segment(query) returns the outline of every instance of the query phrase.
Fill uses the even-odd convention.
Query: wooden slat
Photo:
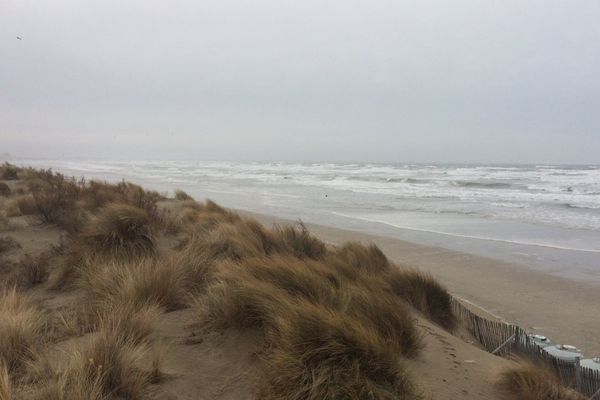
[[[510,357],[516,353],[534,358],[542,361],[553,369],[564,385],[571,387],[589,396],[594,395],[600,388],[600,372],[580,366],[576,363],[560,360],[541,350],[527,334],[525,330],[519,326],[499,321],[492,321],[481,317],[463,305],[460,301],[452,299],[452,308],[454,313],[472,335],[489,353],[501,347],[495,355]],[[576,373],[579,369],[580,376],[579,387],[577,387]]]

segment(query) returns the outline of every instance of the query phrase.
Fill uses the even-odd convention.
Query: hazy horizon
[[[165,159],[207,160],[322,161],[484,164],[600,164],[600,3],[547,1],[482,3],[429,1],[379,2],[344,1],[287,3],[273,0],[248,3],[237,1],[174,2],[144,1],[68,1],[44,2],[7,0],[0,7],[0,152],[16,158]]]

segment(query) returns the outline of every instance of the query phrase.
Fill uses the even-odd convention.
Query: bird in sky
[[[18,40],[22,40],[22,37],[18,36],[15,38]]]

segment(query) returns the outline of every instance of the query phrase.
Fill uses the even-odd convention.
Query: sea
[[[209,198],[227,207],[396,238],[492,258],[524,266],[569,279],[600,284],[600,165],[489,165],[374,163],[322,163],[201,161],[107,161],[34,159],[12,161],[17,164],[48,168],[73,176],[111,181],[128,180],[162,192],[171,192],[178,187],[198,199]]]

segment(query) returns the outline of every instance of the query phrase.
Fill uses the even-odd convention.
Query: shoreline
[[[425,242],[416,237],[413,241],[409,235],[394,236],[394,230],[378,229],[364,229],[370,225],[367,221],[354,220],[350,225],[327,218],[322,224],[314,224],[314,218],[306,218],[306,224],[310,231],[329,243],[335,244],[350,240],[376,243],[390,259],[397,263],[429,272],[449,289],[455,296],[475,305],[485,314],[500,317],[529,331],[546,335],[555,343],[570,344],[580,347],[587,357],[600,356],[600,341],[596,338],[600,329],[600,318],[594,321],[591,312],[600,301],[600,285],[597,280],[584,279],[587,275],[578,275],[576,270],[566,270],[559,262],[542,268],[538,265],[501,258],[502,254],[492,258],[495,249],[486,247],[485,243],[470,242],[468,246],[449,249],[437,241]],[[221,204],[242,214],[252,216],[265,224],[294,222],[291,210],[284,216],[245,210],[228,204],[220,199],[215,199]],[[149,188],[161,191],[171,191],[178,186],[173,183],[164,183],[121,177]],[[213,198],[209,194],[198,188],[184,186],[196,199]],[[92,174],[91,179],[100,178]],[[473,252],[477,248],[484,251]]]
[[[376,243],[390,259],[401,265],[415,268],[430,273],[449,289],[453,295],[477,307],[484,313],[518,325],[529,331],[546,335],[554,343],[571,344],[581,349],[586,357],[600,356],[600,342],[597,335],[600,330],[600,319],[593,317],[592,312],[600,301],[600,289],[598,285],[570,280],[530,268],[526,266],[434,246],[424,245],[394,238],[310,223],[305,223],[310,231],[329,244],[337,244],[350,240]],[[253,217],[265,225],[294,223],[294,221],[269,215],[241,210],[235,210],[241,214]]]

